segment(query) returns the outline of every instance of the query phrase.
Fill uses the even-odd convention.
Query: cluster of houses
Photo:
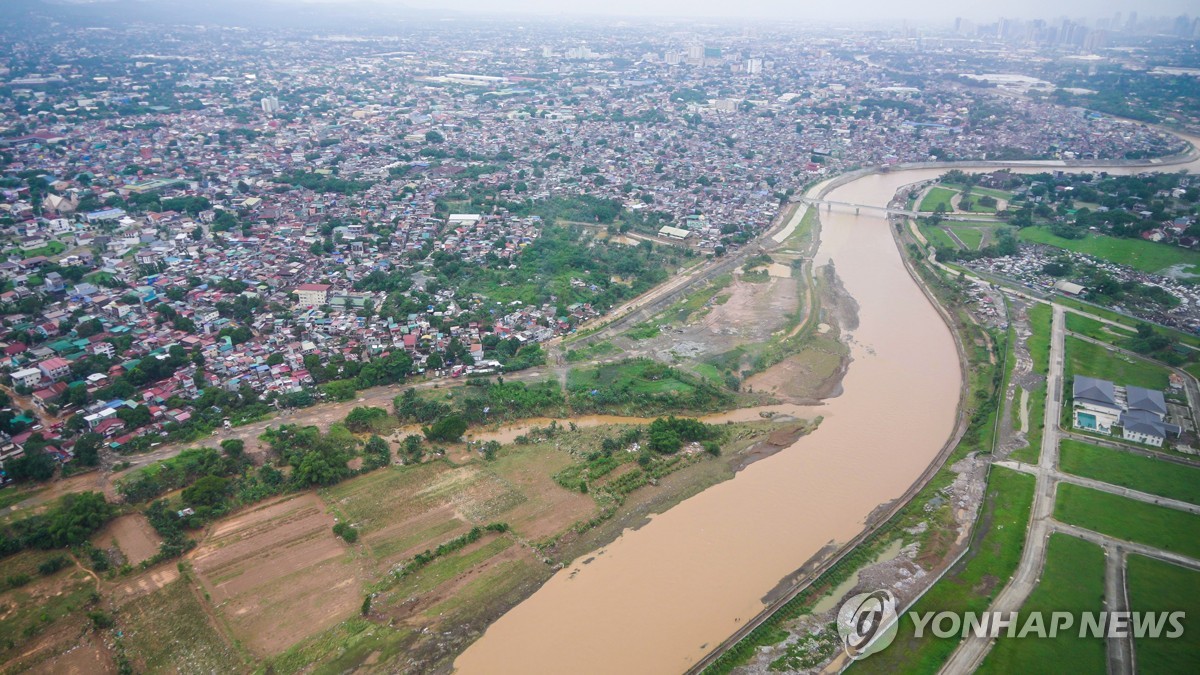
[[[1073,427],[1094,433],[1113,435],[1119,429],[1123,439],[1160,448],[1170,438],[1179,437],[1182,427],[1167,421],[1168,408],[1163,392],[1132,386],[1117,386],[1111,381],[1083,376],[1075,376],[1073,388]]]

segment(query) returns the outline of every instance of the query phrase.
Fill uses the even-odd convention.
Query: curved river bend
[[[829,544],[848,541],[863,529],[866,517],[876,508],[903,495],[935,458],[952,432],[963,377],[950,331],[905,269],[885,218],[871,213],[860,215],[821,211],[821,240],[815,265],[833,262],[846,290],[859,304],[859,327],[850,335],[853,360],[843,382],[844,394],[808,410],[825,418],[818,430],[781,452],[749,466],[736,477],[696,495],[602,549],[587,566],[574,562],[491,626],[454,664],[461,673],[681,673],[763,608],[762,598],[783,579]],[[828,200],[884,206],[902,185],[938,177],[945,168],[871,174],[834,189]],[[1008,168],[1023,171],[1083,171],[1089,168],[1040,165]],[[1145,171],[1155,167],[1103,168],[1113,174]],[[1197,169],[1199,161],[1186,166],[1161,166],[1162,170]],[[999,166],[970,168],[977,172],[1006,167]]]

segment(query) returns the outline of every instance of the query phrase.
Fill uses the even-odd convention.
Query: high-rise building
[[[763,64],[763,59],[758,57],[751,57],[745,61],[745,72],[750,75],[760,74],[762,72]]]
[[[276,114],[280,109],[280,105],[277,97],[273,96],[269,96],[261,99],[261,107],[263,112],[267,114]]]

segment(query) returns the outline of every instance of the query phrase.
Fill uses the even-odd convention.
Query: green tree
[[[99,463],[99,453],[103,440],[103,436],[95,433],[89,432],[81,435],[77,440],[73,449],[75,460],[84,466],[93,467]]]
[[[424,435],[429,441],[458,442],[467,429],[467,423],[460,417],[456,415],[450,415],[439,420],[432,425],[423,429]]]

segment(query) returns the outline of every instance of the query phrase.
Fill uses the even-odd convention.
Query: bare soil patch
[[[37,675],[94,675],[116,673],[117,667],[108,649],[93,635],[88,635],[79,643],[64,652],[36,665],[27,672]]]
[[[135,513],[117,518],[94,536],[91,541],[97,548],[106,549],[110,547],[114,539],[127,564],[136,565],[154,556],[162,540],[143,514]]]
[[[315,493],[307,493],[265,504],[228,519],[210,531],[190,557],[206,592],[239,636],[257,655],[271,655],[350,616],[362,602],[360,568],[351,561],[345,545],[332,533],[333,517],[325,511],[325,505]]]

